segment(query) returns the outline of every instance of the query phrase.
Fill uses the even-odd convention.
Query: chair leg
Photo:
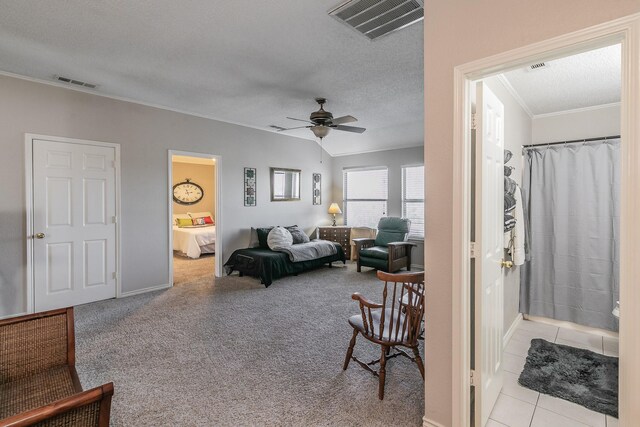
[[[358,334],[358,330],[354,329],[353,335],[351,340],[350,341],[349,347],[347,352],[343,366],[343,370],[347,369],[352,356],[353,350],[356,342],[356,338]]]
[[[361,267],[360,258],[358,258],[357,263],[357,272],[361,273],[359,272],[361,272]]]
[[[424,381],[425,375],[424,368],[424,364],[420,356],[419,351],[417,347],[413,347],[415,348],[412,348],[414,355],[416,364],[417,364],[423,379]]]
[[[378,396],[380,400],[383,400],[384,396],[385,379],[386,371],[386,355],[387,357],[386,350],[387,350],[385,346],[382,346],[381,356],[380,360],[379,381],[379,389]]]

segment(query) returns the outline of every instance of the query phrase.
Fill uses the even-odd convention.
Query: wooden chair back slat
[[[360,306],[365,335],[380,341],[393,342],[407,344],[415,344],[420,333],[421,322],[424,311],[424,272],[393,274],[378,271],[378,278],[384,281],[382,302],[373,306],[365,305],[361,302]],[[378,325],[377,331],[373,325]]]

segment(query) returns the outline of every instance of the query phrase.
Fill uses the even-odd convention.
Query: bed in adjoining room
[[[201,254],[214,254],[215,250],[216,228],[215,223],[192,224],[186,224],[193,220],[192,216],[186,215],[173,215],[173,250],[179,254],[194,259],[199,258]],[[210,213],[203,213],[202,218],[212,218]],[[198,218],[194,214],[194,218]]]

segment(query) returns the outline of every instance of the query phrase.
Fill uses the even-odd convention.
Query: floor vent
[[[423,0],[351,0],[329,11],[328,14],[364,35],[371,40],[375,39],[423,20],[424,16]]]
[[[93,89],[97,88],[96,84],[89,83],[66,77],[56,75],[55,77],[54,75],[55,80],[65,83],[79,86],[88,88]]]

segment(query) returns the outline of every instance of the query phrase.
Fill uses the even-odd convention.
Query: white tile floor
[[[618,339],[614,338],[523,320],[506,346],[503,361],[505,374],[503,388],[490,417],[487,427],[595,427],[618,427],[618,419],[592,411],[574,403],[542,394],[519,385],[517,381],[524,366],[531,339],[542,338],[548,341],[580,348],[585,348],[598,353],[610,356],[618,356]]]

